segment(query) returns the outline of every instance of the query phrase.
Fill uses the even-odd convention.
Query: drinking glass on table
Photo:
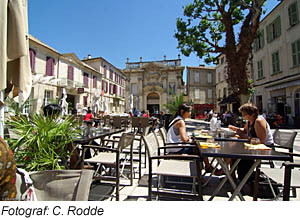
[[[208,143],[215,143],[215,141],[214,137],[210,137],[212,138],[209,138],[205,141]]]
[[[250,144],[253,145],[257,145],[261,143],[259,138],[251,138],[250,140]]]

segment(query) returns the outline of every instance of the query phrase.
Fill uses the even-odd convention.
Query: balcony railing
[[[76,81],[71,80],[66,78],[59,78],[60,80],[58,81],[58,85],[63,87],[72,88],[70,89],[83,88],[87,88],[84,83],[83,83]]]

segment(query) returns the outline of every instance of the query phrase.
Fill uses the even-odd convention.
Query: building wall
[[[255,95],[254,102],[260,107],[262,111],[265,110],[271,113],[275,111],[286,117],[287,122],[292,123],[292,117],[295,117],[296,108],[295,103],[295,93],[300,87],[300,65],[294,66],[293,64],[292,49],[292,43],[300,39],[300,26],[299,22],[293,26],[290,25],[289,20],[288,8],[293,3],[297,2],[298,12],[298,22],[300,19],[300,0],[286,0],[281,2],[278,6],[263,19],[259,26],[259,31],[264,30],[264,40],[263,47],[259,48],[253,52],[253,58]],[[281,34],[276,38],[270,42],[267,42],[267,26],[275,22],[275,19],[280,16],[281,25],[280,26]],[[280,53],[279,54],[280,71],[274,73],[273,70],[272,55],[276,52]],[[263,67],[263,76],[259,77],[258,65],[258,61],[262,61]]]
[[[30,35],[29,47],[35,51],[35,70],[33,73],[35,80],[40,75],[39,79],[34,82],[30,100],[31,103],[30,112],[39,112],[44,105],[49,103],[58,103],[62,96],[63,88],[65,88],[68,96],[67,100],[72,102],[68,109],[77,108],[80,110],[84,107],[91,106],[96,89],[101,89],[101,81],[102,77],[100,73],[95,70],[91,67],[81,62],[75,54],[61,54],[52,48]],[[52,57],[54,60],[54,73],[52,78],[46,77],[46,61],[47,57]],[[84,93],[80,95],[77,91],[78,88],[83,88],[83,73],[85,72],[89,74],[89,83],[88,88],[84,88]],[[68,66],[72,66],[74,69],[74,76],[73,80],[68,80]],[[93,75],[97,76],[97,87],[98,88],[93,88]],[[49,100],[45,101],[45,90],[49,95]],[[84,96],[87,96],[87,106],[84,105]]]
[[[101,90],[104,91],[103,94],[103,100],[108,103],[107,104],[108,109],[105,109],[106,113],[122,113],[126,111],[125,106],[125,83],[126,79],[123,72],[119,69],[114,66],[102,57],[98,57],[94,58],[89,58],[82,61],[93,67],[98,71],[100,72],[102,76],[101,85]],[[110,94],[109,89],[109,84],[111,84],[117,86],[117,94]],[[102,80],[104,80],[107,84],[108,82],[108,89],[106,93],[103,87],[102,89]],[[110,78],[110,69],[113,73],[113,79]],[[106,77],[104,73],[105,69],[104,66],[106,66]],[[116,74],[118,75],[118,79],[116,79]],[[121,87],[121,91],[120,93],[120,89]]]
[[[215,67],[206,67],[203,66],[199,67],[187,67],[187,84],[189,100],[194,104],[216,104],[216,91],[215,87],[216,83],[216,76]],[[196,97],[195,91],[198,90],[198,92],[200,88],[200,96]],[[209,73],[211,75],[211,79],[210,84],[208,81],[208,77]],[[211,90],[211,97],[209,97],[209,90]],[[198,76],[196,76],[195,77],[196,73]],[[199,79],[198,81],[198,77],[199,76]]]
[[[123,71],[128,79],[128,83],[126,86],[126,96],[129,97],[132,95],[132,109],[130,103],[130,99],[126,99],[127,103],[126,105],[128,111],[133,111],[133,107],[134,108],[139,111],[145,111],[149,109],[150,113],[158,111],[162,111],[167,114],[167,110],[164,105],[173,101],[173,96],[169,92],[170,85],[176,96],[183,92],[184,87],[183,78],[183,73],[184,67],[181,66],[181,61],[180,57],[174,60],[168,60],[164,56],[164,60],[143,62],[141,57],[139,62],[130,62],[127,59],[126,67]],[[132,91],[132,86],[133,88],[136,84],[136,91]]]

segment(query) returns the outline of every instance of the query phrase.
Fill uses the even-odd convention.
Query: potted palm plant
[[[59,169],[65,169],[67,165],[66,161],[73,153],[71,146],[74,138],[80,136],[79,124],[72,116],[68,116],[63,120],[59,119],[58,116],[49,117],[39,114],[35,114],[28,117],[19,115],[13,119],[7,120],[6,124],[14,136],[7,139],[9,145],[14,152],[14,154],[17,164],[21,163],[27,171],[33,171],[48,170]]]

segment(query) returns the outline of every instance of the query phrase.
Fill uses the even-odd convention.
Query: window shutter
[[[265,47],[264,46],[264,29],[262,29],[260,33],[261,44],[261,48]]]
[[[270,43],[272,39],[271,37],[272,35],[272,29],[270,28],[272,28],[271,24],[266,27],[267,35],[267,42]]]
[[[88,73],[84,73],[84,85],[88,88],[89,88],[88,83]]]
[[[35,70],[35,60],[36,52],[32,49],[30,49],[29,53],[30,51],[30,62],[31,70],[34,74]]]
[[[70,80],[74,80],[74,67],[72,66],[68,66],[68,79]]]
[[[93,88],[97,88],[97,76],[93,76]]]
[[[275,21],[275,29],[276,37],[279,37],[281,34],[281,21],[280,16],[278,16]]]
[[[107,78],[107,68],[105,64],[104,67],[104,78]]]

